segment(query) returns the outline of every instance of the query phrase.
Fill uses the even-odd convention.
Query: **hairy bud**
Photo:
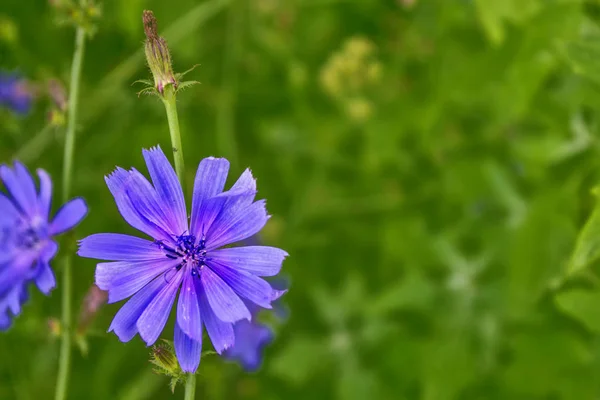
[[[146,59],[153,76],[156,90],[162,95],[166,86],[170,84],[177,88],[177,80],[173,72],[169,50],[165,39],[159,36],[157,32],[157,22],[152,11],[145,10],[143,13],[143,24],[146,37],[145,48]]]

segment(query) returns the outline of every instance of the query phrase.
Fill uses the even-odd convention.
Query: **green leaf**
[[[190,87],[201,83],[198,81],[183,81],[185,82],[180,82],[177,88],[176,92],[178,92],[186,89]]]
[[[591,399],[590,391],[594,386],[589,384],[591,368],[592,355],[588,346],[578,335],[555,325],[545,324],[534,329],[512,335],[508,344],[512,356],[512,360],[503,373],[504,377],[504,385],[514,392],[521,394],[515,398],[530,399],[534,398],[581,399]]]
[[[594,210],[579,234],[576,242],[575,249],[572,255],[568,268],[568,274],[574,274],[580,272],[590,264],[600,258],[600,203],[597,202]],[[598,187],[592,191],[597,196]]]
[[[354,360],[342,364],[341,375],[338,382],[338,399],[343,400],[361,400],[371,398],[382,398],[379,394],[379,387],[380,385],[373,371],[365,369],[364,367]]]
[[[463,332],[448,332],[448,334],[437,338],[427,343],[425,347],[424,359],[430,361],[424,361],[422,367],[422,372],[424,399],[453,399],[458,398],[458,394],[476,378],[477,365],[472,352],[469,348],[468,341]]]
[[[557,294],[554,298],[557,307],[570,316],[585,325],[587,329],[596,333],[600,333],[600,292],[581,289],[575,289],[566,292]]]
[[[564,52],[570,63],[573,69],[576,73],[600,83],[600,34],[595,34],[577,41],[566,42],[563,46]]]
[[[509,21],[519,23],[525,22],[539,11],[541,7],[540,2],[536,0],[520,1],[522,0],[475,0],[478,17],[490,41],[496,45],[502,44],[506,36],[505,27],[505,22]]]
[[[511,315],[518,318],[527,317],[532,308],[551,284],[563,274],[564,264],[567,264],[576,234],[575,228],[568,211],[572,205],[571,195],[566,195],[574,190],[565,186],[561,195],[557,196],[550,191],[544,194],[540,194],[529,204],[527,213],[521,225],[515,230],[510,239],[511,244],[509,253],[507,274],[508,282],[508,304]]]

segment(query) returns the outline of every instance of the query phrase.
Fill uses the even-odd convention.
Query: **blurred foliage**
[[[600,181],[600,1],[594,0],[187,0],[103,1],[96,31],[88,45],[85,62],[75,179],[76,193],[87,198],[92,212],[76,233],[77,238],[98,231],[131,232],[119,216],[102,178],[117,165],[143,168],[141,148],[159,144],[169,148],[166,119],[160,102],[153,98],[137,98],[131,82],[150,76],[143,62],[141,10],[153,9],[171,49],[176,72],[200,64],[189,76],[203,83],[178,95],[189,184],[199,159],[212,154],[231,158],[233,177],[250,165],[273,215],[263,235],[264,242],[290,252],[283,269],[293,284],[285,298],[291,314],[285,325],[276,326],[278,339],[267,350],[263,370],[251,375],[213,355],[204,357],[200,368],[199,399],[279,399],[284,398],[351,399],[597,399],[600,395],[600,205],[591,191]],[[16,157],[60,177],[63,127],[46,127],[52,103],[43,89],[51,78],[67,83],[73,47],[73,31],[47,3],[3,0],[0,6],[0,68],[20,71],[39,89],[36,108],[24,119],[0,110],[0,160]],[[149,351],[138,338],[125,345],[105,331],[119,304],[103,308],[87,334],[88,355],[75,354],[71,394],[72,399],[171,399],[167,379],[153,374]],[[37,292],[11,331],[0,338],[0,399],[48,398],[54,386],[58,347],[46,320],[60,314],[59,287],[48,300]],[[94,278],[94,262],[79,259],[76,266],[76,300],[82,301]],[[61,251],[73,251],[66,242]]]

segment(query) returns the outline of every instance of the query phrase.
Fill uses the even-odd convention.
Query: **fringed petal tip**
[[[273,289],[271,300],[272,302],[277,300],[279,299],[288,292],[288,289],[283,290],[279,290]]]

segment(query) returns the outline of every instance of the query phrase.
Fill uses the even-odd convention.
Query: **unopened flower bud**
[[[101,306],[107,302],[108,296],[107,292],[102,290],[95,285],[92,285],[82,303],[78,324],[78,328],[77,330],[80,335],[84,334],[87,329],[95,317]]]
[[[51,110],[47,112],[47,120],[48,124],[54,127],[61,127],[65,126],[66,122],[66,117],[65,113],[60,111],[56,109],[51,109]]]
[[[152,11],[145,10],[143,13],[143,21],[146,38],[145,45],[145,49],[146,59],[153,76],[156,90],[161,94],[163,94],[165,86],[172,84],[176,89],[177,85],[177,80],[173,72],[169,50],[166,42],[163,37],[158,36],[157,29],[157,22]]]
[[[63,112],[67,111],[67,94],[63,84],[59,80],[55,79],[49,79],[47,86],[48,94],[57,109]]]
[[[165,344],[161,344],[153,347],[152,350],[152,358],[151,362],[155,365],[159,367],[166,372],[170,373],[172,375],[178,374],[180,370],[179,364],[175,355],[172,348]]]
[[[61,323],[58,319],[54,318],[49,318],[47,321],[49,333],[50,337],[55,338],[56,338],[60,337],[61,333]]]

